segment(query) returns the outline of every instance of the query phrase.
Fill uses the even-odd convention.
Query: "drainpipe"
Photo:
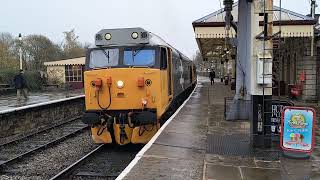
[[[310,13],[312,18],[314,19],[315,17],[315,12],[316,4],[316,0],[311,0],[311,13]],[[311,44],[311,56],[314,56],[314,34],[312,35]]]

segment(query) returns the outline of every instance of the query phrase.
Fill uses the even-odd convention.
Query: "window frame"
[[[107,68],[116,67],[120,65],[120,60],[121,50],[118,48],[113,47],[111,48],[97,48],[93,49],[89,52],[89,56],[88,67],[92,69],[100,69]],[[101,51],[105,51],[106,49],[111,50],[111,49],[118,50],[118,59],[119,57],[117,64],[118,65],[111,66],[95,67],[90,67],[91,53],[94,51],[99,51],[100,49],[101,53],[105,53]]]
[[[139,51],[148,50],[153,50],[154,52],[154,61],[153,65],[147,67],[150,67],[148,68],[153,68],[156,64],[158,57],[157,59],[157,54],[156,52],[157,50],[153,48],[148,48],[144,47],[146,48],[141,47],[139,48],[135,48],[127,47],[128,48],[124,48],[123,51],[122,56],[123,54],[122,64],[123,66],[132,67],[146,67],[148,66],[146,65],[129,65],[125,64],[125,61],[124,56],[126,51],[129,51],[131,52],[135,50],[137,51],[141,50]],[[128,49],[130,48],[130,50]],[[141,49],[142,48],[144,49]]]
[[[101,49],[101,47],[97,47],[88,49],[86,53],[85,67],[85,71],[88,71],[100,69],[104,69],[121,68],[128,68],[133,66],[124,65],[124,61],[123,63],[124,57],[124,49],[130,48],[139,49],[143,47],[145,48],[143,49],[154,49],[155,51],[155,63],[152,67],[148,67],[148,68],[155,69],[160,69],[160,46],[153,46],[141,45],[139,46],[120,46],[102,47],[103,48],[110,49],[119,48],[119,59],[118,66],[113,66],[102,68],[91,68],[89,67],[90,59],[90,55],[91,51],[98,49]],[[140,66],[142,67],[137,66],[134,66],[134,68],[146,68],[146,66]]]
[[[66,83],[73,82],[83,82],[83,65],[65,65],[65,81]]]

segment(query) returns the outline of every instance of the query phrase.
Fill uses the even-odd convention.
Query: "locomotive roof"
[[[182,54],[182,53],[166,42],[160,37],[159,36],[144,29],[139,27],[135,28],[131,28],[109,29],[103,29],[98,32],[95,37],[95,44],[92,48],[107,46],[135,46],[139,45],[160,46],[165,46],[169,47],[176,53],[181,55],[185,59],[189,59],[188,57]],[[132,38],[133,33],[137,33],[138,37],[135,39]],[[108,41],[106,38],[107,33],[110,38]]]

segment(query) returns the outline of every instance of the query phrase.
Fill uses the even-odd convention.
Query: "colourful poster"
[[[286,107],[282,113],[282,122],[281,143],[281,147],[286,150],[306,152],[311,152],[313,147],[314,136],[314,132],[313,132],[315,124],[315,112],[312,108],[292,107]]]

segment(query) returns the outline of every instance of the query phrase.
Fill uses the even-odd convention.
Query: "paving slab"
[[[205,122],[203,120],[204,123],[201,123],[201,121],[198,122],[190,122],[192,123],[184,122],[172,121],[171,124],[171,126],[167,127],[166,132],[171,133],[180,133],[185,134],[189,136],[193,136],[195,134],[199,134],[205,136],[207,131],[206,130],[206,126]],[[178,127],[180,128],[175,128]],[[195,127],[197,128],[192,128]]]
[[[199,135],[189,135],[184,133],[164,132],[163,132],[155,142],[155,144],[168,145],[166,146],[180,147],[194,149],[204,150],[206,147],[206,137],[204,134],[203,136]]]
[[[181,147],[168,146],[164,145],[154,144],[145,154],[146,157],[159,157],[159,158],[163,157],[171,159],[179,159],[190,160],[199,161],[199,162],[203,161],[203,157],[205,153],[205,151],[204,150],[192,149]]]
[[[240,170],[238,167],[230,166],[223,166],[219,165],[207,164],[206,166],[206,170],[205,179],[212,180],[232,180],[241,179],[241,175]]]
[[[198,161],[181,159],[171,158],[173,159],[162,157],[163,158],[155,157],[142,157],[139,161],[138,165],[133,167],[133,168],[130,172],[124,179],[131,180],[193,180],[202,179],[203,165],[203,161]]]
[[[281,173],[279,169],[272,169],[260,168],[256,168],[240,167],[241,172],[242,176],[242,179],[247,180],[281,180]]]

